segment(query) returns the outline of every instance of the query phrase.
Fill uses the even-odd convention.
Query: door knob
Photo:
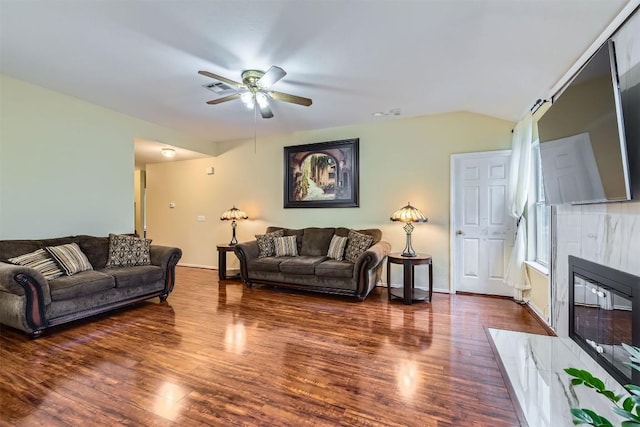
[[[462,230],[457,230],[456,233],[456,235],[461,235],[463,234]]]

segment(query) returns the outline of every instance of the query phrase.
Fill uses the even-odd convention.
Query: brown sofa
[[[259,257],[259,249],[257,240],[237,244],[234,251],[240,261],[240,272],[243,282],[250,288],[254,283],[327,293],[353,296],[362,301],[376,285],[381,277],[384,260],[391,250],[390,243],[381,240],[382,234],[379,229],[357,230],[359,232],[373,237],[372,245],[353,262],[330,259],[327,254],[331,240],[334,235],[345,237],[349,235],[349,229],[340,227],[289,229],[278,227],[268,227],[267,234],[282,229],[285,236],[295,235],[296,239],[298,256],[286,257]]]
[[[47,328],[133,304],[157,296],[163,302],[174,288],[175,267],[182,254],[181,249],[151,245],[149,252],[151,264],[129,267],[105,268],[109,255],[109,238],[81,235],[50,239],[30,240],[0,240],[0,323],[23,331],[36,338]],[[94,269],[47,280],[39,271],[9,263],[8,259],[51,246],[65,245],[76,242]]]

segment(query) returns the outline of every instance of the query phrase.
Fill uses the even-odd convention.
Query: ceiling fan
[[[244,102],[247,107],[252,109],[257,105],[262,117],[266,119],[274,117],[269,104],[270,100],[275,100],[287,102],[305,106],[309,106],[313,103],[311,99],[281,92],[273,91],[269,90],[272,86],[283,78],[287,73],[281,68],[276,66],[272,66],[265,72],[258,70],[246,70],[241,73],[242,83],[237,82],[216,74],[205,71],[199,71],[198,73],[227,84],[239,92],[237,93],[213,100],[207,102],[207,104],[214,105],[240,98]]]

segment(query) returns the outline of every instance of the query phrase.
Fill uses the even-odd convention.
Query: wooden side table
[[[224,280],[235,279],[241,276],[238,274],[227,277],[226,270],[227,252],[234,252],[235,245],[225,244],[217,244],[218,258],[218,264],[219,280]]]
[[[393,297],[403,299],[404,304],[411,304],[415,301],[424,301],[428,299],[430,303],[432,299],[433,282],[432,259],[431,255],[425,254],[418,254],[414,257],[407,257],[403,256],[399,253],[390,253],[387,258],[387,281],[388,297],[390,301]],[[414,271],[416,265],[428,265],[429,287],[428,292],[422,289],[415,289]],[[390,269],[391,264],[399,264],[403,265],[403,287],[392,287]]]

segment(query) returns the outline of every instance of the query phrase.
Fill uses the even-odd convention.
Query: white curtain
[[[514,289],[514,297],[516,301],[526,302],[528,298],[527,292],[531,287],[524,262],[526,258],[527,240],[527,232],[526,221],[523,215],[529,191],[532,151],[531,147],[533,132],[533,118],[529,112],[516,126],[513,131],[512,144],[512,151],[510,167],[510,176],[508,198],[508,205],[510,214],[517,222],[516,236],[510,261],[507,267],[504,282]]]

